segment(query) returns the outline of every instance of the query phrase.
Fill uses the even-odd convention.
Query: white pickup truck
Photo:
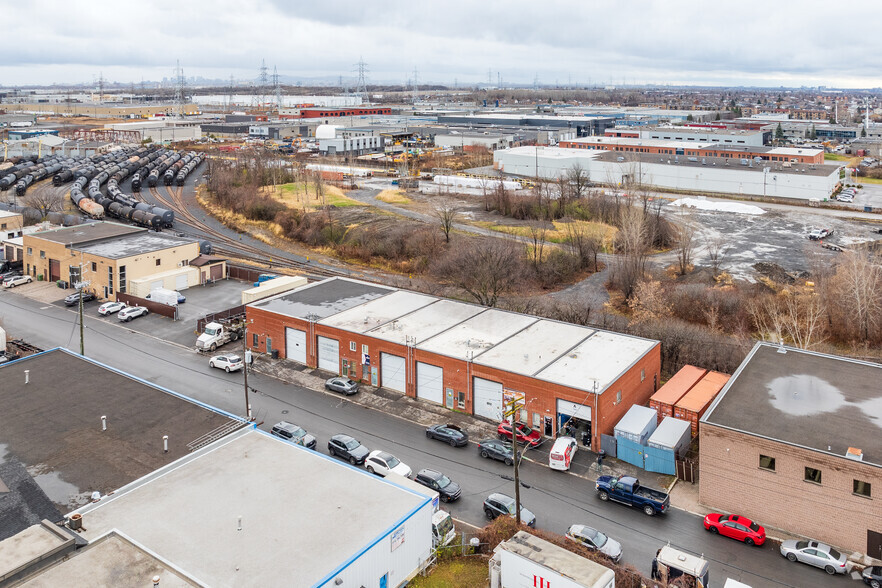
[[[822,240],[833,234],[833,229],[819,228],[818,229],[814,229],[809,233],[808,238],[811,240]]]
[[[226,325],[216,322],[212,322],[205,325],[204,332],[197,338],[196,347],[196,351],[206,351],[213,352],[219,347],[230,341],[235,341],[244,335],[244,330],[238,324]]]

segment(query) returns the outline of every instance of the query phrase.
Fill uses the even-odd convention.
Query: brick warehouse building
[[[757,343],[702,419],[700,427],[700,502],[714,509],[739,513],[768,526],[780,528],[848,550],[882,558],[882,423],[882,365],[763,343]]]
[[[401,393],[495,421],[501,420],[504,397],[523,396],[526,405],[519,418],[551,436],[571,417],[581,432],[589,431],[594,449],[600,448],[600,434],[612,434],[615,424],[633,404],[645,404],[658,385],[660,366],[660,342],[415,293],[343,278],[332,278],[247,306],[248,345],[261,352],[277,351],[280,357]]]

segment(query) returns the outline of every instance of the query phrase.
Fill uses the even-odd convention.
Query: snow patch
[[[692,208],[704,211],[710,211],[729,212],[742,214],[755,215],[765,214],[766,211],[756,206],[735,202],[730,202],[712,201],[696,198],[682,198],[671,203],[671,206],[685,207]]]

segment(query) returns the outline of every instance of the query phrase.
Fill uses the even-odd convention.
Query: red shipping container
[[[707,370],[686,364],[650,398],[649,407],[657,411],[659,424],[667,416],[673,416],[674,405],[699,381],[705,376]]]
[[[710,371],[684,396],[674,406],[674,417],[691,422],[693,437],[698,433],[698,422],[712,402],[728,381],[731,376],[717,372]]]

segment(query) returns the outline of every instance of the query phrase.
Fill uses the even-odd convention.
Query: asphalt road
[[[648,517],[639,510],[616,504],[601,503],[595,496],[592,481],[525,461],[521,469],[521,479],[532,487],[522,489],[522,502],[536,514],[538,527],[562,534],[573,523],[589,524],[602,530],[623,543],[624,561],[648,575],[651,561],[657,549],[667,542],[705,557],[711,562],[712,586],[721,586],[727,576],[754,587],[781,586],[800,588],[854,584],[848,577],[830,577],[821,570],[785,561],[771,545],[753,548],[704,532],[700,517],[674,509],[664,516]],[[288,384],[255,373],[249,380],[254,415],[266,430],[279,419],[298,423],[318,437],[318,451],[326,451],[329,436],[343,432],[350,433],[372,449],[379,448],[392,452],[416,471],[424,467],[436,468],[463,485],[461,500],[446,506],[460,524],[483,525],[482,501],[493,490],[513,494],[512,483],[500,477],[512,473],[503,463],[481,459],[474,444],[460,449],[426,439],[422,426],[347,401],[341,397]],[[88,357],[233,413],[244,414],[244,392],[241,373],[227,374],[207,367],[207,359],[186,348],[140,334],[120,325],[86,316],[85,350]],[[0,293],[0,317],[8,333],[44,348],[62,346],[78,350],[78,334],[74,311],[37,302],[5,290]]]

